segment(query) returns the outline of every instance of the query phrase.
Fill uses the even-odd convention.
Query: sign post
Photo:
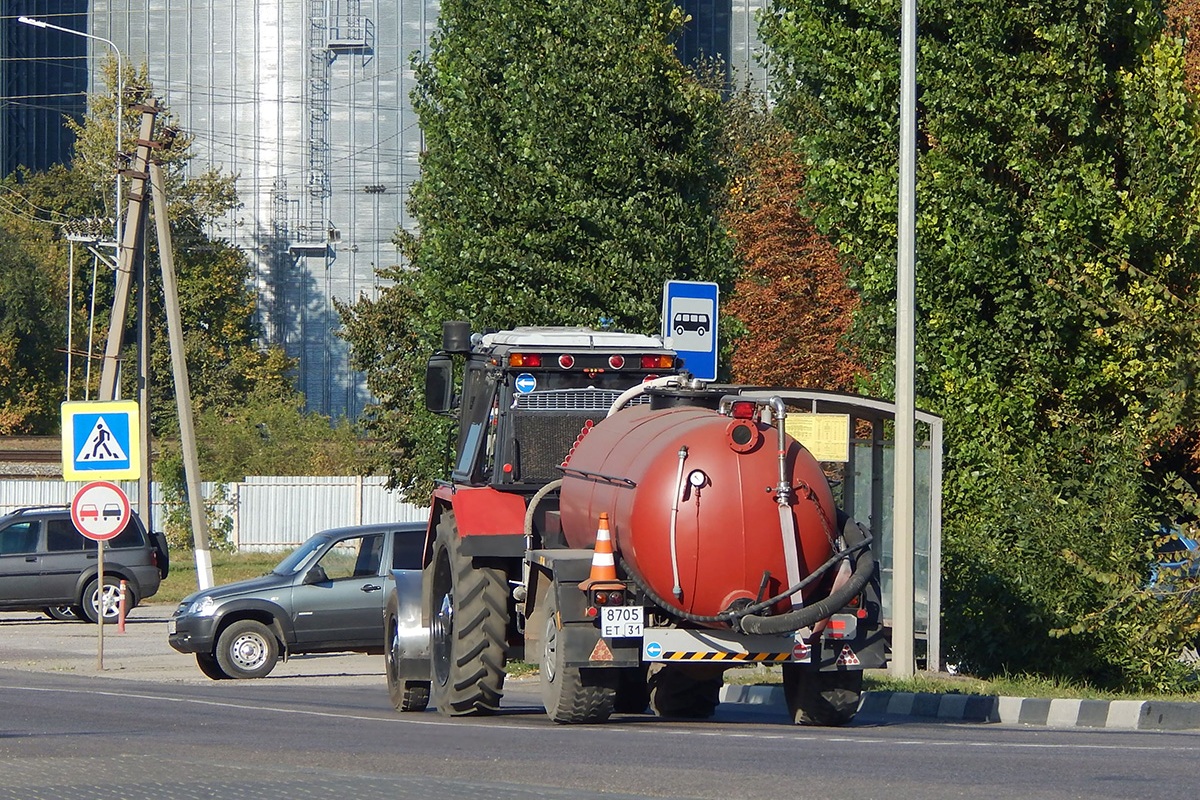
[[[699,380],[712,381],[717,378],[718,328],[718,304],[719,286],[714,282],[668,281],[664,283],[662,333],[665,344],[675,350],[690,373]]]
[[[98,637],[97,670],[103,671],[103,646],[104,616],[107,594],[104,576],[104,542],[118,535],[131,520],[132,513],[127,495],[118,485],[107,481],[94,481],[83,486],[75,495],[71,505],[71,518],[77,530],[97,543],[97,625]],[[91,597],[83,597],[84,605],[91,602]]]

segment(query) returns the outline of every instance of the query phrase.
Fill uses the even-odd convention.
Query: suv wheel
[[[272,671],[279,658],[279,644],[273,632],[265,625],[255,620],[240,620],[231,624],[220,634],[215,655],[221,670],[231,678],[245,679],[265,677]]]
[[[106,623],[117,621],[120,613],[120,580],[112,576],[105,576],[102,597],[97,579],[91,580],[84,591],[82,609],[88,621],[94,624],[97,620],[102,606]],[[127,611],[133,608],[135,604],[131,588],[127,586]]]
[[[230,676],[223,671],[214,656],[208,653],[196,653],[196,660],[199,668],[204,675],[213,680],[221,680],[228,679]]]
[[[65,605],[63,606],[50,606],[43,609],[47,617],[57,621],[80,621],[81,617],[75,613],[77,607]]]

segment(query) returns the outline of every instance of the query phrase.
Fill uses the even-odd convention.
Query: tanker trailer
[[[456,348],[449,334],[441,355],[466,354],[456,468],[434,491],[420,606],[427,635],[428,670],[417,673],[392,669],[406,660],[400,623],[387,618],[389,678],[394,700],[412,680],[430,680],[433,704],[445,715],[493,713],[499,706],[506,658],[521,657],[540,666],[545,711],[558,723],[600,722],[616,712],[703,719],[717,708],[724,670],[756,663],[781,664],[788,711],[796,723],[834,725],[847,723],[857,710],[863,669],[885,665],[878,587],[868,532],[837,509],[821,466],[784,428],[787,411],[783,400],[740,397],[738,387],[704,385],[673,369],[674,357],[653,338],[555,329],[519,329]],[[450,412],[449,367],[431,359],[429,407]],[[624,374],[612,364],[640,366]]]

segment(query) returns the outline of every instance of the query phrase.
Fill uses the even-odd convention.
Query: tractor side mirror
[[[443,353],[439,353],[432,356],[427,363],[425,382],[425,401],[427,410],[437,414],[444,414],[450,411],[454,406],[452,395],[453,385],[453,361],[451,357]]]

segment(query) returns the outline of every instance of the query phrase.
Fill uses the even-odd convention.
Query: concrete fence
[[[240,482],[202,484],[202,493],[207,500],[219,497],[213,506],[214,513],[229,520],[232,526],[231,539],[239,550],[274,550],[292,548],[320,530],[353,525],[428,519],[428,507],[407,503],[400,494],[386,489],[384,478],[355,476],[335,477],[284,477],[254,476]],[[45,505],[68,505],[83,483],[58,480],[0,480],[0,515],[21,507]],[[130,498],[136,510],[153,528],[162,529],[164,502],[160,484],[151,483],[148,515],[139,502],[137,482],[118,482]]]

